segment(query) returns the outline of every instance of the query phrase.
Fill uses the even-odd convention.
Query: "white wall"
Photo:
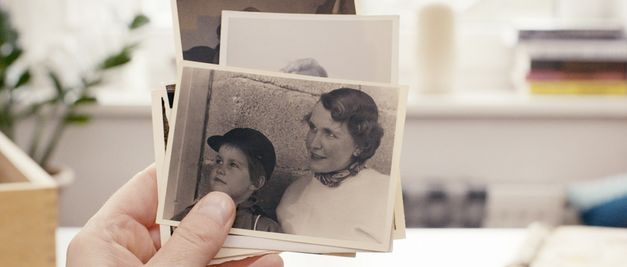
[[[406,127],[401,164],[404,188],[410,191],[421,182],[433,180],[456,181],[467,180],[490,183],[564,183],[571,181],[599,178],[609,175],[627,172],[627,119],[527,118],[514,118],[464,117],[434,118],[423,117],[408,119]]]
[[[424,181],[454,181],[467,180],[490,183],[532,183],[563,184],[569,181],[599,178],[608,175],[627,172],[627,116],[526,116],[447,114],[443,113],[439,115],[424,111],[409,113],[406,125],[401,161],[401,171],[404,188],[410,192],[417,190]],[[105,107],[97,111],[93,122],[84,127],[69,128],[52,162],[70,165],[76,171],[76,181],[61,192],[60,205],[60,225],[75,226],[84,224],[98,209],[110,195],[133,175],[154,161],[151,121],[148,107],[121,108]]]
[[[141,107],[112,107],[98,108],[91,123],[81,127],[69,127],[59,144],[57,151],[50,163],[70,166],[75,172],[75,182],[60,191],[60,209],[59,222],[61,226],[82,226],[116,190],[132,177],[136,173],[154,162],[154,157],[150,111],[148,106]],[[23,125],[17,132],[22,139],[30,134],[32,125]],[[22,146],[25,140],[21,140]]]

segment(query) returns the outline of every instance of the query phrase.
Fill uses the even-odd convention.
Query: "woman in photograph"
[[[271,177],[276,163],[276,157],[274,147],[267,137],[257,130],[246,128],[234,128],[222,136],[216,135],[208,138],[207,143],[217,153],[215,163],[209,174],[209,183],[210,191],[219,191],[229,194],[237,206],[236,217],[232,228],[237,228],[271,232],[281,232],[281,228],[278,223],[266,216],[262,209],[256,205],[254,193],[263,187]],[[173,220],[182,220],[195,204],[195,203],[173,217]]]
[[[379,114],[377,106],[372,97],[361,91],[348,88],[341,88],[322,95],[311,111],[304,119],[309,129],[305,142],[312,174],[298,179],[291,184],[285,192],[277,209],[277,217],[285,233],[357,241],[382,242],[386,235],[391,235],[391,229],[384,229],[384,218],[387,208],[389,177],[366,166],[366,161],[374,155],[381,141],[383,130],[378,121]]]
[[[292,73],[296,74],[312,76],[321,77],[328,77],[326,70],[320,65],[316,59],[312,58],[300,58],[290,62],[284,67],[279,71],[286,73]]]

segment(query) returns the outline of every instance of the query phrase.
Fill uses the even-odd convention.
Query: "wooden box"
[[[55,266],[55,234],[57,223],[58,206],[57,202],[58,196],[56,183],[45,171],[4,135],[0,132],[0,266]]]

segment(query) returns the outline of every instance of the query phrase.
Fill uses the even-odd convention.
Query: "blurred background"
[[[361,0],[356,2],[358,15],[400,14],[400,82],[411,87],[401,160],[401,169],[407,227],[524,227],[535,220],[555,224],[582,224],[626,226],[627,196],[627,44],[624,33],[627,22],[627,0],[440,0]],[[35,104],[52,99],[71,104],[61,107],[70,114],[28,117],[14,127],[14,139],[26,150],[31,150],[33,136],[57,141],[46,165],[63,166],[71,172],[60,190],[60,226],[82,226],[113,192],[138,171],[154,161],[149,91],[176,81],[176,73],[170,0],[2,0],[0,4],[18,35],[17,44],[22,52],[6,74],[6,82],[16,91],[12,99]],[[72,123],[63,128],[63,135],[37,126],[57,116]],[[0,52],[9,59],[15,50],[2,45]]]

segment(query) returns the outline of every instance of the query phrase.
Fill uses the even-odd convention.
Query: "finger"
[[[157,250],[160,249],[161,245],[161,225],[156,224],[149,228],[148,229],[149,233],[154,246]],[[165,227],[167,226],[162,226]]]
[[[233,222],[235,214],[235,205],[229,196],[220,192],[211,192],[198,202],[182,221],[167,243],[163,244],[163,246],[151,260],[149,264],[156,266],[195,266],[202,267],[206,266],[219,250],[224,242]]]
[[[283,267],[283,261],[281,257],[277,254],[268,254],[262,256],[250,257],[242,260],[226,262],[215,266],[217,267]]]
[[[158,248],[158,244],[154,240],[154,236],[150,229],[154,227],[157,207],[156,177],[154,164],[137,174],[118,190],[87,223],[79,234],[90,236],[92,240],[98,240],[118,245],[108,247],[107,253],[119,255],[130,253],[144,262],[153,256]],[[89,247],[98,247],[93,245]]]

